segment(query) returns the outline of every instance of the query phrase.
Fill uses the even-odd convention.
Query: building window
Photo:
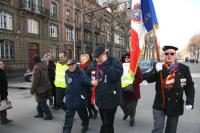
[[[50,16],[52,17],[56,17],[57,11],[57,7],[56,3],[51,2],[53,3],[50,4]]]
[[[4,29],[13,30],[13,20],[12,16],[8,13],[1,10],[0,11],[0,28]]]
[[[27,0],[23,1],[26,3],[24,3],[25,9],[31,10],[32,6],[32,0]]]
[[[66,31],[66,40],[69,41],[73,41],[73,30],[71,28],[67,28]]]
[[[28,19],[28,32],[31,33],[35,34],[39,34],[39,26],[38,22],[33,19]]]
[[[50,47],[50,52],[52,56],[53,59],[57,59],[58,55],[58,48],[56,47]]]
[[[40,13],[41,9],[41,2],[43,1],[39,0],[35,0],[35,12]]]
[[[56,25],[52,24],[50,25],[49,26],[49,36],[52,37],[57,38],[58,36],[58,27]]]
[[[13,42],[12,42],[8,40],[0,40],[0,59],[13,59],[14,55],[13,54]]]
[[[70,20],[70,9],[67,9],[66,12],[66,22],[69,22]]]

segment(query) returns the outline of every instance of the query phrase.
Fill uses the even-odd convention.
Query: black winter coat
[[[165,90],[165,94],[166,108],[165,112],[167,116],[177,116],[182,115],[184,111],[184,107],[183,92],[185,92],[186,96],[186,105],[194,105],[194,97],[195,93],[194,86],[194,82],[193,82],[189,68],[189,67],[183,64],[179,63],[179,69],[176,73],[175,80],[175,82],[173,86],[170,90]],[[155,68],[154,68],[150,75],[147,76],[146,79],[149,83],[156,81],[156,85],[155,86],[156,92],[154,101],[153,108],[157,110],[163,110],[162,98],[161,91],[161,86],[160,77],[159,73],[156,72]],[[182,79],[186,79],[186,85],[182,86],[180,80]]]
[[[84,71],[79,69],[77,65],[77,69],[73,72],[69,72],[71,71],[67,70],[65,76],[65,80],[67,85],[65,101],[66,101],[65,103],[67,108],[76,109],[78,109],[85,108],[87,104],[87,93],[88,85],[91,85],[91,80],[86,74]]]
[[[96,98],[95,96],[96,105],[100,108],[104,109],[108,108],[112,108],[116,107],[121,104],[122,96],[121,81],[121,77],[123,73],[123,68],[121,62],[117,59],[112,57],[108,57],[108,60],[99,66],[99,68],[103,70],[104,74],[103,77],[96,88]],[[95,61],[91,63],[88,69],[88,73],[91,77],[91,72],[95,70],[96,68],[96,61]]]
[[[7,77],[5,71],[2,69],[0,69],[0,92],[1,100],[3,100],[7,99],[8,91],[8,86]]]

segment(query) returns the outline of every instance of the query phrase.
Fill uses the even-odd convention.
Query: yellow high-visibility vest
[[[134,75],[130,73],[130,66],[129,68],[130,64],[131,63],[123,63],[123,74],[121,78],[122,86],[122,88],[126,87],[131,84],[133,83],[134,79]]]
[[[58,62],[56,64],[56,71],[55,72],[56,74],[54,83],[56,87],[65,88],[67,87],[65,80],[65,72],[68,68],[69,67],[65,64],[62,64]]]

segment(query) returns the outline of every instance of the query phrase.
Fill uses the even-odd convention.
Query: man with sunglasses
[[[146,78],[147,82],[151,83],[152,82],[156,82],[155,88],[156,92],[154,100],[153,109],[154,127],[152,131],[152,133],[163,133],[164,128],[165,125],[165,128],[165,133],[176,133],[178,121],[179,116],[183,114],[184,109],[184,105],[183,94],[185,91],[186,99],[185,110],[189,110],[193,109],[194,103],[194,98],[195,92],[194,87],[194,83],[192,79],[190,71],[188,66],[185,65],[180,63],[176,60],[176,52],[179,48],[172,46],[164,46],[163,49],[164,53],[164,57],[163,62],[160,62],[156,64],[155,68]],[[166,127],[165,124],[165,116],[166,118],[167,116]]]

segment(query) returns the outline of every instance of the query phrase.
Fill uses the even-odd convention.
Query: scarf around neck
[[[164,88],[167,89],[171,89],[173,87],[175,80],[176,72],[177,72],[179,68],[179,64],[180,63],[177,62],[173,63],[170,67],[168,64],[164,63],[163,66],[163,76],[162,83],[164,84]]]

